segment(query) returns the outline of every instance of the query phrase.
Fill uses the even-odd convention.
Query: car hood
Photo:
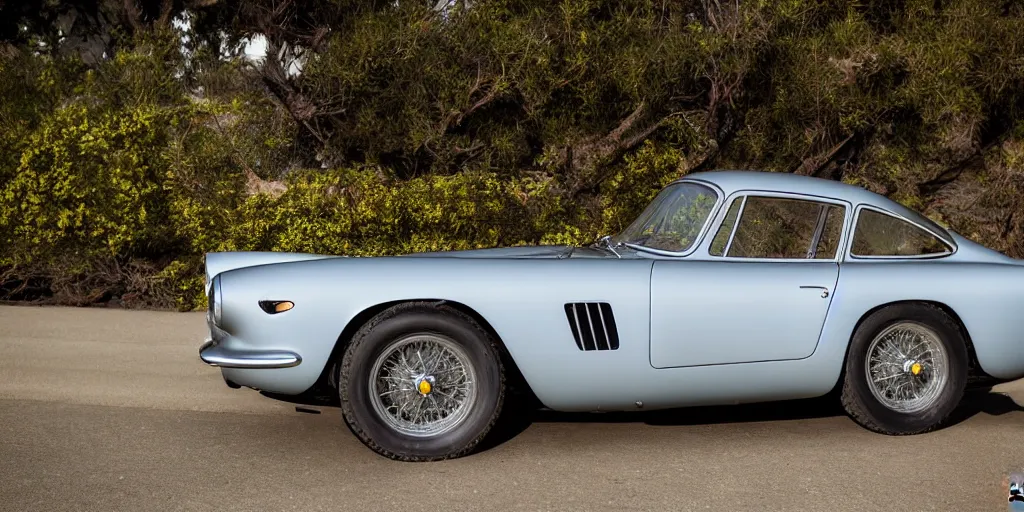
[[[597,249],[567,245],[541,245],[448,251],[425,252],[406,254],[397,257],[440,258],[486,258],[531,259],[597,258],[612,257],[610,253]],[[217,252],[207,253],[205,260],[207,290],[214,276],[227,271],[255,266],[332,258],[344,258],[348,256],[339,256],[304,253],[274,252],[243,252]]]
[[[455,258],[506,258],[529,259],[561,259],[569,257],[576,248],[568,245],[553,245],[549,246],[525,246],[449,251],[425,252],[402,255],[401,257],[425,257],[436,258],[440,257]]]
[[[205,277],[207,292],[213,277],[227,271],[261,265],[331,258],[336,256],[302,253],[296,253],[265,251],[238,251],[234,252],[228,251],[226,252],[213,252],[205,254]]]

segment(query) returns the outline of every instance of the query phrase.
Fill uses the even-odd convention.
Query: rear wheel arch
[[[368,307],[354,316],[345,326],[336,341],[329,358],[318,381],[332,390],[337,390],[337,366],[341,364],[345,351],[356,333],[368,322],[378,314],[397,305],[411,303],[422,303],[447,306],[467,315],[489,334],[496,343],[506,372],[506,383],[514,391],[524,395],[527,401],[534,405],[540,404],[507,348],[504,341],[489,322],[478,312],[469,306],[460,302],[436,298],[418,298],[385,302]]]
[[[923,305],[938,309],[949,316],[958,326],[962,337],[966,345],[968,356],[968,384],[974,379],[984,379],[986,376],[978,363],[972,338],[962,319],[953,308],[946,304],[938,301],[915,299],[893,301],[876,306],[863,313],[853,327],[845,349],[840,373],[837,378],[833,391],[837,391],[841,387],[846,375],[846,369],[854,336],[863,323],[875,313],[887,307],[904,304],[909,305]]]
[[[873,309],[858,325],[852,336],[844,363],[839,395],[841,403],[848,416],[862,426],[875,432],[891,435],[909,435],[928,432],[946,425],[949,419],[961,402],[966,391],[970,364],[970,354],[963,324],[943,308],[927,301],[898,301]]]

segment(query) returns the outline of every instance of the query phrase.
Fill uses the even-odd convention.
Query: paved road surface
[[[204,334],[203,315],[87,309],[0,307],[0,510],[353,510],[445,511],[450,510],[1007,510],[1002,480],[1011,468],[1024,468],[1024,380],[1008,384],[966,406],[962,421],[940,432],[896,439],[867,432],[816,402],[700,409],[640,416],[538,414],[527,428],[489,450],[464,459],[432,464],[405,464],[386,460],[365,449],[340,422],[340,411],[326,407],[321,415],[296,412],[294,405],[275,401],[248,390],[231,390],[224,385],[217,370],[199,363],[196,352]]]

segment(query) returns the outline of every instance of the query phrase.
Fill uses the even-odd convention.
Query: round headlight
[[[209,307],[208,314],[213,324],[219,326],[221,322],[222,314],[222,289],[220,276],[218,275],[212,281],[208,298]]]

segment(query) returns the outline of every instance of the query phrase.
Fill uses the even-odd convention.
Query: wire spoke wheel
[[[865,369],[868,386],[873,396],[884,406],[894,411],[907,414],[920,412],[934,406],[939,399],[949,379],[949,356],[937,333],[929,327],[916,322],[902,321],[888,327],[875,336],[868,348]]]
[[[443,434],[457,427],[469,415],[477,395],[476,375],[470,357],[462,347],[451,339],[439,334],[425,333],[403,337],[387,345],[377,358],[369,375],[369,395],[374,410],[389,427],[402,434],[415,437],[430,437]]]

